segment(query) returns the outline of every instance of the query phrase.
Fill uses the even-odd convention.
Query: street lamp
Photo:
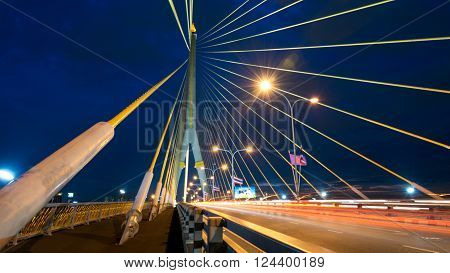
[[[291,140],[293,147],[294,158],[296,158],[297,149],[296,148],[295,130],[294,121],[294,108],[296,103],[300,101],[304,101],[304,98],[298,99],[292,103],[290,101],[285,95],[276,88],[272,86],[271,81],[265,79],[259,80],[259,87],[260,91],[267,93],[273,90],[276,93],[283,97],[286,101],[288,105],[290,110],[291,128]],[[301,166],[299,166],[299,173],[297,176],[297,165],[292,163],[292,171],[296,193],[297,197],[300,189],[300,183],[301,175],[300,177],[301,170]],[[311,104],[315,104],[319,103],[319,98],[314,97],[308,100]],[[300,148],[302,145],[300,141]]]
[[[407,188],[406,191],[408,194],[413,194],[415,192],[415,188],[411,186]]]
[[[234,158],[237,153],[242,152],[252,153],[253,151],[253,147],[249,146],[243,149],[237,150],[230,150],[219,148],[218,146],[214,146],[213,148],[213,152],[223,151],[228,153],[230,154],[232,159],[231,166],[232,171],[231,172],[232,190],[231,195],[232,193],[232,198],[234,201],[234,188],[233,177],[235,177],[234,164]]]
[[[319,98],[318,97],[314,97],[309,100],[311,102],[309,103],[315,104],[319,103]]]
[[[124,189],[120,189],[119,192],[121,196],[120,200],[123,201],[124,196],[126,192]]]
[[[224,171],[228,169],[228,165],[224,163],[220,167],[213,169],[204,167],[203,165],[201,168],[203,170],[208,170],[212,172],[212,177],[211,175],[209,179],[212,180],[212,184],[211,193],[212,198],[214,199],[214,195],[215,181],[214,183],[215,176],[215,172],[219,170],[223,170]],[[213,151],[217,152],[218,150],[219,152],[219,147],[217,146],[213,146]]]
[[[273,86],[271,81],[267,79],[264,79],[259,82],[259,89],[263,92],[267,92],[272,90]]]
[[[320,194],[322,198],[325,198],[327,196],[327,192],[323,191],[324,192],[320,192],[322,193]]]

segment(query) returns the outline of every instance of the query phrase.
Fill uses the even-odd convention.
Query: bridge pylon
[[[193,23],[190,28],[190,49],[187,76],[187,82],[185,89],[184,99],[181,106],[180,119],[178,133],[178,139],[181,139],[176,148],[175,155],[175,159],[178,164],[174,164],[173,169],[174,173],[173,177],[174,181],[172,181],[173,185],[178,185],[183,167],[187,171],[189,167],[185,162],[187,152],[191,149],[193,153],[196,167],[200,181],[206,181],[206,174],[204,168],[203,170],[204,164],[199,143],[198,136],[196,129],[196,48],[197,35],[195,27]],[[178,186],[174,186],[170,194],[169,204],[175,205],[176,200]],[[184,191],[185,191],[187,187],[185,180]],[[183,192],[184,197],[187,192]]]

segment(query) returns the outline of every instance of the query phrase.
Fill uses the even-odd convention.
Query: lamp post
[[[120,201],[123,201],[124,196],[126,192],[124,189],[120,189],[119,191],[120,195],[121,196]]]
[[[228,153],[230,154],[232,159],[231,166],[232,171],[231,172],[231,179],[232,185],[231,194],[233,201],[234,199],[234,186],[233,177],[235,177],[234,164],[234,158],[236,154],[240,152],[244,152],[251,153],[253,150],[253,148],[249,146],[246,148],[245,149],[233,150],[222,149],[217,146],[214,146],[213,148],[213,152],[223,151]]]
[[[212,172],[212,177],[211,175],[210,180],[212,180],[212,184],[211,191],[212,196],[213,200],[215,197],[214,197],[215,179],[215,172],[219,170],[223,170],[224,171],[228,169],[228,165],[227,164],[223,164],[219,167],[214,169],[203,167],[200,168],[203,170],[208,170]]]
[[[204,201],[206,201],[206,199],[205,197],[207,192],[206,187],[208,185],[207,180],[210,179],[213,181],[213,177],[204,179],[203,180],[198,177],[199,176],[194,176],[193,179],[198,180],[199,180],[201,189],[202,189],[203,197]],[[211,188],[211,192],[213,192],[212,186]],[[205,169],[203,166],[202,169]],[[208,169],[207,167],[206,169]]]
[[[276,88],[273,88],[272,82],[266,79],[264,79],[259,82],[259,87],[260,91],[267,93],[273,90],[279,95],[283,97],[286,101],[288,105],[290,110],[290,114],[291,140],[293,148],[292,147],[294,158],[297,158],[296,149],[295,127],[294,124],[294,108],[297,102],[306,100],[304,99],[298,99],[291,103],[289,99],[281,92],[276,90]],[[301,175],[301,166],[299,166],[299,173],[297,176],[297,165],[291,162],[292,166],[292,171],[294,182],[297,197],[299,195]],[[320,101],[316,96],[308,100],[312,104],[316,104]],[[302,144],[300,139],[300,146],[302,150]]]

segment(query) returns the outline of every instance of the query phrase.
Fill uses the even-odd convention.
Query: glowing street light
[[[319,98],[318,97],[314,97],[309,100],[311,104],[317,104],[319,102]]]
[[[273,87],[271,81],[266,79],[258,81],[260,91],[264,91],[266,93],[272,91],[277,94],[283,97],[286,101],[289,107],[290,111],[290,118],[291,136],[292,150],[295,158],[297,153],[296,142],[294,120],[294,107],[297,102],[306,100],[304,98],[296,100],[293,103],[284,95],[285,91],[283,91],[278,88]],[[298,196],[300,188],[301,170],[301,166],[299,166],[292,164],[292,171],[296,194]],[[313,104],[318,102],[318,98],[313,98],[308,100]],[[296,169],[299,168],[299,170]]]
[[[273,86],[271,82],[272,81],[266,80],[268,79],[264,79],[260,81],[258,85],[259,85],[259,87],[260,91],[264,92],[268,92],[272,90]]]
[[[284,201],[287,197],[284,193],[281,197]]]
[[[415,192],[415,188],[411,186],[412,187],[408,187],[406,190],[407,193],[409,194],[413,194]]]
[[[198,176],[194,175],[193,178],[195,180],[199,179],[198,178]]]
[[[5,169],[1,169],[0,172],[0,180],[6,181],[7,182],[11,182],[15,178],[14,174],[10,171]]]
[[[240,152],[245,152],[249,153],[253,152],[253,147],[249,146],[248,145],[245,149],[235,150],[229,150],[220,148],[217,146],[213,146],[213,151],[215,152],[222,151],[226,152],[231,155],[231,178],[231,182],[234,178],[232,177],[235,177],[234,164],[234,159],[236,154]],[[234,183],[232,182],[231,189],[232,199],[234,199]]]
[[[324,192],[321,192],[320,196],[321,194],[321,197],[325,198],[327,196],[327,192],[323,191]]]
[[[123,201],[124,196],[126,192],[124,189],[120,189],[119,192],[121,196],[120,201]]]
[[[193,182],[189,182],[189,186],[193,186],[194,185]]]
[[[227,164],[223,164],[219,167],[214,169],[207,168],[205,167],[201,167],[201,169],[206,170],[208,170],[212,172],[212,176],[209,177],[210,180],[212,180],[211,193],[212,198],[214,199],[214,194],[215,182],[214,184],[215,175],[216,171],[221,170],[225,171],[226,170],[228,169],[228,165]],[[217,146],[213,146],[212,150],[216,152],[217,152],[220,150],[222,150]]]
[[[151,199],[154,199],[155,197],[155,195],[153,193],[151,196]]]

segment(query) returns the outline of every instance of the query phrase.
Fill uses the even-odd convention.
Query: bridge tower
[[[187,81],[184,92],[185,92],[181,108],[178,132],[178,139],[180,140],[177,145],[175,155],[176,163],[173,167],[174,174],[173,177],[172,185],[175,185],[170,193],[168,202],[173,205],[176,201],[178,183],[181,177],[182,169],[185,168],[187,173],[188,167],[185,162],[186,156],[191,149],[193,153],[196,167],[200,181],[206,181],[206,174],[204,169],[201,168],[205,166],[204,165],[196,129],[196,119],[197,115],[196,110],[196,43],[197,37],[195,25],[191,23],[190,32],[190,49],[187,76]],[[183,196],[186,196],[186,190],[188,181],[185,178],[183,190]]]

